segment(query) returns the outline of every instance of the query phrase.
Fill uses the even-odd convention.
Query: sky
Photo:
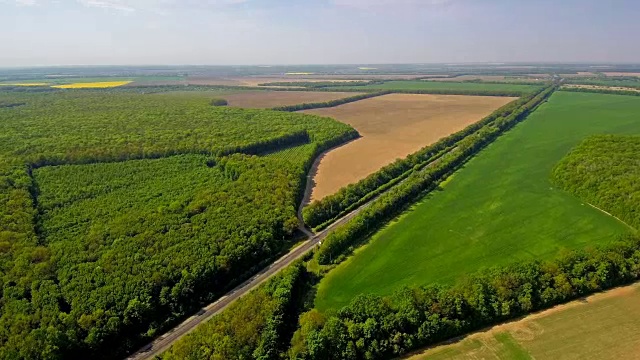
[[[640,1],[634,0],[286,0],[0,0],[0,67],[66,65],[231,65],[300,64],[458,63],[481,62],[557,62],[640,63]]]

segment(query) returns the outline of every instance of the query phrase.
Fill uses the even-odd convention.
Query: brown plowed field
[[[403,158],[425,146],[430,144],[479,120],[515,98],[474,96],[397,94],[390,94],[330,108],[304,110],[305,113],[331,117],[354,127],[363,137],[327,153],[321,160],[314,178],[315,185],[310,200],[317,200],[334,193],[341,188],[363,178],[399,158]]]

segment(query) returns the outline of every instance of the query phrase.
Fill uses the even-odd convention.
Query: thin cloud
[[[14,3],[19,6],[39,6],[48,4],[65,2],[70,3],[77,3],[89,8],[95,8],[111,10],[124,13],[132,13],[138,11],[160,13],[165,13],[170,9],[190,9],[217,8],[242,4],[250,0],[152,0],[14,0]],[[11,0],[0,0],[0,3],[11,3]]]
[[[35,0],[15,0],[16,4],[20,6],[33,6],[37,4],[37,1]]]
[[[368,8],[391,7],[405,7],[409,6],[414,7],[422,7],[451,4],[454,0],[331,0],[331,3],[337,6],[341,6],[366,9]]]
[[[127,1],[112,1],[90,0],[79,0],[80,3],[88,7],[94,7],[115,10],[123,12],[130,13],[136,11],[136,8],[132,6],[127,4]]]

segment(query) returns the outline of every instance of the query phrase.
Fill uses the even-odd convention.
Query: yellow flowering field
[[[112,81],[110,82],[96,82],[80,83],[76,83],[60,85],[52,86],[53,88],[68,89],[94,88],[108,88],[122,86],[130,83],[133,81]]]

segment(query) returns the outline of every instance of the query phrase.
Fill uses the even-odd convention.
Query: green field
[[[593,78],[586,79],[574,78],[566,81],[567,83],[572,84],[584,84],[600,86],[625,87],[640,88],[640,78],[631,78],[623,80],[617,79],[591,79]]]
[[[376,84],[359,87],[358,88],[366,89],[389,90],[450,90],[473,91],[507,91],[530,92],[540,87],[537,85],[501,84],[490,84],[470,82],[444,82],[417,80],[412,81],[390,81],[380,84]]]
[[[567,193],[554,188],[550,181],[551,170],[568,151],[588,135],[603,133],[640,134],[640,98],[625,96],[559,92],[522,123],[488,147],[451,178],[442,191],[433,193],[373,237],[369,245],[357,251],[356,255],[330,272],[320,284],[315,305],[322,310],[340,307],[360,293],[389,293],[402,286],[432,283],[449,283],[464,274],[483,268],[525,260],[550,258],[562,248],[580,248],[588,245],[605,243],[631,231],[627,226],[580,201]]]
[[[505,324],[484,332],[475,333],[460,341],[435,347],[410,358],[411,360],[490,359],[510,360],[519,359],[615,359],[632,358],[636,355],[640,334],[640,293],[638,284],[616,289],[589,297],[586,301],[578,301],[530,316],[518,321]]]

